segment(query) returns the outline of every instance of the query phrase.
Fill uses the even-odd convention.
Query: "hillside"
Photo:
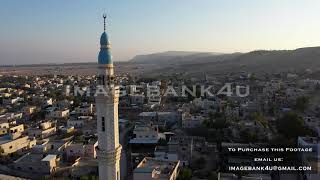
[[[176,72],[201,73],[205,72],[210,74],[211,73],[240,72],[238,71],[261,72],[274,72],[309,69],[320,69],[320,47],[309,47],[307,48],[302,48],[294,50],[276,50],[268,51],[264,50],[254,51],[247,53],[220,54],[218,53],[199,53],[195,52],[173,53],[160,53],[148,55],[143,55],[137,56],[129,62],[142,65],[145,64],[152,64],[158,66],[154,69],[149,65],[148,65],[150,73],[156,73],[160,71],[165,72],[172,73]],[[144,73],[148,73],[147,69]]]

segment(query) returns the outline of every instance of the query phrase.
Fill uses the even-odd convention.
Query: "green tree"
[[[206,165],[207,162],[205,158],[203,157],[201,157],[197,159],[194,161],[193,167],[196,169],[203,169]]]
[[[303,119],[293,112],[288,112],[281,118],[277,120],[277,127],[278,131],[286,137],[289,138],[295,138],[304,134],[305,131],[304,126]]]
[[[263,115],[255,113],[253,116],[254,120],[259,123],[264,127],[266,128],[268,125],[268,121],[267,120]]]
[[[191,169],[187,168],[183,168],[180,172],[178,177],[177,180],[191,180],[192,174],[192,173]]]
[[[308,108],[309,102],[309,98],[304,96],[302,97],[298,97],[296,100],[294,107],[294,109],[299,111],[303,112]]]
[[[160,140],[159,138],[158,145],[162,146],[166,146],[167,145],[167,141],[166,140],[161,138]]]
[[[210,172],[208,179],[209,180],[218,180],[218,174],[215,172]]]
[[[229,126],[229,124],[226,120],[225,118],[219,118],[215,120],[214,124],[214,128],[217,129],[221,129],[225,128]]]
[[[257,134],[255,132],[247,131],[249,130],[244,130],[240,132],[240,137],[246,142],[256,142],[257,140]]]

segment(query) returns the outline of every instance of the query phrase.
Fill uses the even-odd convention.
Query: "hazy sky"
[[[114,60],[126,60],[138,54],[142,54],[172,50],[191,51],[234,52],[244,52],[259,49],[291,49],[302,47],[320,45],[320,0],[111,0],[1,0],[0,5],[0,64],[14,64],[76,62],[92,62],[96,60],[99,49],[99,37],[103,30],[103,20],[100,15],[105,11],[109,16],[107,30],[111,41]]]

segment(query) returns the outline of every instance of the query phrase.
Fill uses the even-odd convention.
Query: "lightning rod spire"
[[[105,14],[103,14],[104,22],[104,33],[106,30],[106,19],[107,15]]]

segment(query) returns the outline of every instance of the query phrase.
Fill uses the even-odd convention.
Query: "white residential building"
[[[138,95],[129,95],[130,100],[130,104],[133,105],[143,105],[144,103],[145,96],[141,94],[136,94]]]
[[[77,114],[84,115],[88,115],[93,114],[93,104],[84,104],[79,107],[76,107],[75,109],[75,113]]]
[[[133,134],[134,138],[130,140],[130,143],[133,144],[156,144],[160,138],[165,138],[159,133],[158,126],[154,125],[151,123],[147,125],[145,125],[139,124],[134,127]]]
[[[55,134],[57,130],[56,127],[55,123],[54,123],[50,121],[46,121],[48,122],[44,122],[40,124],[38,128],[29,128],[27,131],[29,136],[39,138],[46,138],[50,136]]]
[[[64,109],[60,110],[55,110],[50,112],[49,117],[51,118],[60,119],[64,119],[68,117],[69,117],[69,109]]]
[[[72,158],[85,157],[96,158],[97,154],[96,149],[98,145],[98,141],[97,141],[86,144],[80,143],[74,143],[67,146],[66,149],[67,158],[69,159]]]
[[[311,166],[313,170],[313,172],[309,172],[307,170],[304,174],[304,178],[307,180],[319,180],[320,178],[320,173],[319,175],[320,169],[320,154],[319,156],[320,150],[320,142],[319,138],[315,137],[298,137],[298,146],[304,148],[312,148],[313,150],[313,152],[304,152],[300,153],[300,156],[302,160],[303,165],[306,166]]]
[[[21,134],[17,133],[15,134],[7,135],[0,137],[0,154],[3,155],[7,155],[11,154],[23,149],[28,149],[32,147],[36,144],[36,140],[34,139],[29,139],[29,137],[27,136],[21,136]]]
[[[20,158],[14,162],[14,166],[13,164],[14,169],[25,172],[36,174],[40,174],[42,175],[49,174],[54,173],[57,167],[57,162],[58,160],[57,155],[51,154],[48,155],[44,157],[43,156],[42,154],[36,154],[28,153]]]
[[[182,127],[185,128],[193,128],[201,126],[203,122],[206,119],[201,115],[191,115],[191,114],[187,112],[183,112],[185,113],[182,113]]]
[[[136,180],[152,180],[156,179],[161,180],[176,180],[178,176],[179,170],[179,165],[180,161],[175,161],[163,160],[147,157],[141,161],[133,172],[133,179]]]

